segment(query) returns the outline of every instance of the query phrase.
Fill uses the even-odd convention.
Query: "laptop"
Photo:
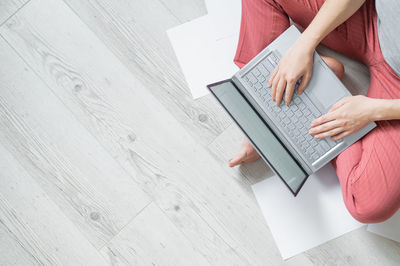
[[[299,29],[292,25],[231,78],[207,86],[211,92],[249,139],[262,158],[282,180],[293,194],[297,195],[308,177],[333,159],[345,149],[365,135],[377,125],[372,122],[356,132],[338,141],[333,141],[329,138],[321,139],[316,139],[308,133],[312,120],[328,112],[332,105],[344,97],[352,95],[315,51],[312,77],[305,91],[300,96],[295,92],[289,107],[282,103],[279,107],[271,98],[271,88],[266,87],[268,80],[280,59],[295,42],[300,35]]]

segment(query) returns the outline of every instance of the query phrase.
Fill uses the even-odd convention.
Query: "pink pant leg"
[[[346,206],[354,218],[365,223],[374,223],[381,222],[391,217],[400,207],[400,120],[392,120],[390,121],[379,121],[376,128],[366,136],[348,148],[337,157],[334,164],[341,184],[343,196]],[[370,67],[371,75],[371,84],[368,92],[368,96],[374,98],[382,98],[389,99],[396,95],[396,98],[400,98],[399,87],[400,89],[400,80],[387,70],[386,62],[381,63]],[[388,79],[394,79],[388,83]],[[388,93],[388,91],[395,92],[397,93]]]
[[[354,144],[339,155],[333,162],[341,184],[345,204],[351,214],[361,222],[379,222],[388,218],[400,208],[400,121],[384,121],[378,123],[378,127],[362,139]],[[358,59],[369,66],[371,73],[371,82],[367,96],[375,98],[400,98],[400,80],[384,61],[379,46],[376,29],[376,15],[374,1],[370,0],[365,3],[354,15],[327,36],[323,41],[325,45],[348,56]],[[289,26],[288,17],[301,26],[306,27],[312,20],[324,1],[320,0],[243,0],[241,30],[238,48],[235,58],[235,62],[240,68],[244,65]]]
[[[373,131],[340,154],[333,162],[341,184],[343,197],[346,206],[354,218],[365,223],[374,223],[381,222],[391,217],[400,208],[400,120],[377,122],[377,127]],[[380,49],[377,31],[377,20],[374,1],[368,1],[360,10],[359,14],[351,17],[342,27],[343,32],[348,36],[359,36],[350,41],[351,47],[358,47],[362,52],[361,59],[369,67],[371,78],[367,96],[372,98],[391,99],[400,98],[400,79],[385,61]],[[355,29],[362,32],[354,32]]]
[[[234,61],[240,68],[242,67],[261,51],[278,36],[287,29],[290,25],[288,17],[281,7],[274,1],[254,0],[242,0],[242,16],[239,41]]]
[[[242,0],[242,16],[239,41],[234,61],[239,67],[243,66],[290,26],[289,16],[296,23],[305,28],[312,20],[325,0]],[[359,9],[351,18],[329,34],[322,42],[322,43],[335,50],[365,63],[373,62],[373,58],[372,53],[368,49],[375,45],[370,43],[371,36],[367,36],[372,31],[368,22],[371,19],[369,13],[373,2],[367,1],[370,2]]]

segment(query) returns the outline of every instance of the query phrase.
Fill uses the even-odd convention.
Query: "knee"
[[[399,208],[398,206],[395,207],[393,203],[391,204],[377,203],[371,199],[371,201],[366,204],[357,204],[351,207],[346,206],[352,216],[359,222],[368,224],[373,223],[379,223],[385,221],[391,217],[396,213]]]

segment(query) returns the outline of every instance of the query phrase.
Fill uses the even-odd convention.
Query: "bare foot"
[[[344,74],[344,68],[343,64],[339,61],[333,58],[329,57],[321,56],[321,57],[325,62],[331,69],[339,79],[343,79],[342,78]]]
[[[234,158],[229,161],[229,167],[233,167],[239,165],[251,162],[258,160],[260,156],[254,148],[247,138],[245,138],[239,151]],[[343,78],[344,72],[344,66],[337,60],[333,58],[322,56],[321,57],[325,62],[332,70],[339,79]]]
[[[229,161],[229,167],[233,167],[239,165],[255,161],[261,157],[253,147],[249,140],[245,138],[239,151],[235,157]]]

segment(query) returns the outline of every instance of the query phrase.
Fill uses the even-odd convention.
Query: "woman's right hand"
[[[272,88],[271,94],[273,100],[275,100],[278,107],[281,103],[284,92],[285,94],[284,102],[288,105],[292,98],[295,88],[296,82],[301,78],[301,82],[297,89],[300,95],[306,88],[312,75],[313,59],[315,47],[314,42],[301,35],[294,44],[282,58],[273,72],[268,82],[268,86]]]

